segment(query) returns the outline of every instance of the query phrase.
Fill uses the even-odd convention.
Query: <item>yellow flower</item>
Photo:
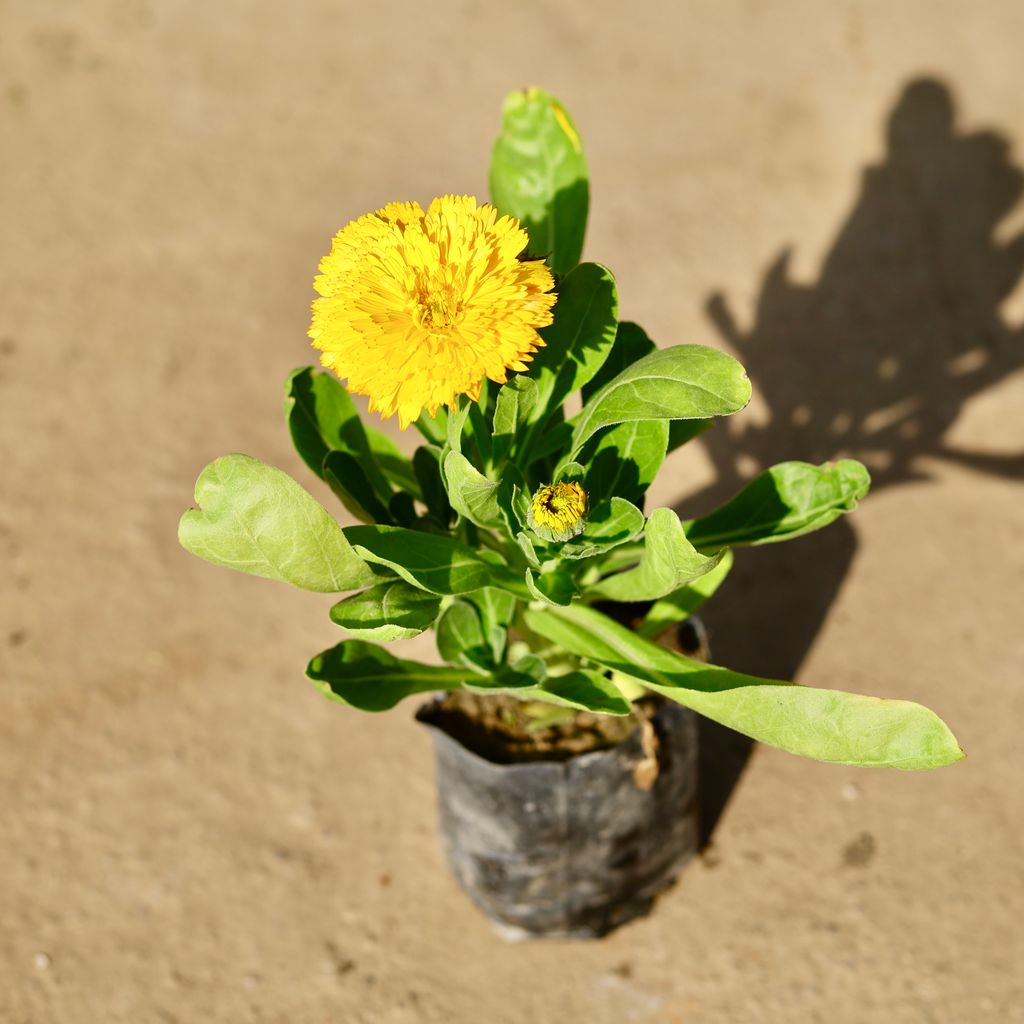
[[[565,542],[580,534],[585,529],[588,498],[586,491],[577,482],[564,482],[541,486],[535,493],[527,511],[528,524],[537,535],[546,540],[560,542]]]
[[[504,384],[509,370],[525,371],[534,351],[544,344],[536,330],[552,322],[553,278],[544,262],[519,260],[529,238],[517,221],[468,196],[435,198],[425,213],[417,203],[392,203],[347,225],[334,237],[331,251],[319,264],[310,336],[321,353],[321,363],[346,380],[349,391],[370,396],[369,408],[387,418],[397,412],[402,430],[425,409],[434,416],[439,406],[452,406],[462,393],[477,401],[485,377]]]

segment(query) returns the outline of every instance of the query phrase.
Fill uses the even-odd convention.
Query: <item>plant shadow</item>
[[[713,485],[683,501],[677,510],[685,518],[705,513],[731,497],[753,473],[782,460],[797,459],[818,463],[841,456],[861,459],[872,471],[873,491],[929,479],[927,461],[938,459],[1008,478],[1024,478],[1024,453],[1002,454],[958,448],[946,439],[967,401],[1024,365],[1024,330],[1006,325],[999,308],[1024,274],[1024,232],[998,242],[996,228],[1024,194],[1024,172],[1011,162],[1009,140],[994,131],[958,131],[951,91],[942,81],[922,77],[906,86],[888,118],[886,158],[865,171],[859,196],[825,259],[817,282],[806,286],[789,280],[789,250],[783,251],[764,276],[751,329],[741,331],[723,294],[709,296],[707,314],[748,370],[768,415],[760,425],[743,416],[700,437],[717,473]],[[795,680],[851,567],[858,545],[855,527],[845,518],[794,543],[739,551],[729,582],[702,613],[711,632],[714,659],[743,672]],[[703,841],[706,845],[746,765],[752,742],[713,723],[701,721]]]

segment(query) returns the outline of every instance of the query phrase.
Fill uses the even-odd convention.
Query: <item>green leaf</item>
[[[728,574],[733,564],[732,552],[727,550],[718,565],[709,572],[692,583],[683,586],[655,602],[637,629],[638,634],[649,639],[654,639],[673,626],[683,621],[700,608],[715,592]]]
[[[567,396],[587,382],[598,372],[614,343],[617,324],[617,296],[614,279],[607,269],[597,264],[587,263],[578,266],[560,282],[553,324],[539,331],[546,343],[534,356],[529,375],[537,384],[537,401],[529,416],[532,424],[523,446],[530,456],[530,442],[542,427],[548,414],[562,403]]]
[[[568,605],[579,592],[571,576],[563,570],[557,567],[541,572],[535,572],[528,567],[525,571],[526,586],[533,598],[554,605]]]
[[[457,408],[449,411],[446,426],[446,437],[448,446],[452,451],[461,452],[462,436],[473,402],[464,397],[459,397]]]
[[[451,538],[397,527],[369,526],[346,527],[344,534],[359,554],[368,561],[389,567],[409,583],[433,593],[444,595],[458,595],[489,586],[499,586],[517,593],[525,593],[524,585],[517,576],[504,567],[487,560],[481,555]]]
[[[446,443],[448,432],[448,410],[442,405],[432,417],[424,410],[414,423],[415,427],[430,444],[440,447]]]
[[[430,627],[437,617],[442,599],[399,580],[389,580],[345,598],[333,606],[330,612],[331,620],[360,639],[387,642],[414,637]]]
[[[400,491],[393,494],[388,504],[388,514],[395,525],[411,528],[415,527],[420,519],[412,494],[404,491]]]
[[[697,437],[701,435],[714,426],[714,420],[708,419],[704,420],[674,420],[669,423],[669,435],[667,451],[670,453]]]
[[[364,426],[371,460],[379,467],[389,482],[402,490],[409,492],[415,497],[421,497],[416,477],[409,459],[389,436],[369,426]]]
[[[598,505],[590,512],[585,530],[577,538],[562,545],[558,552],[559,557],[567,559],[580,559],[594,556],[628,541],[644,530],[645,519],[640,509],[625,499],[615,497]]]
[[[937,767],[957,761],[964,756],[950,730],[934,713],[918,704],[820,689],[753,677],[693,660],[644,639],[595,610],[577,603],[570,607],[525,611],[527,627],[573,654],[638,681],[657,692],[749,737],[786,751],[819,760],[845,764],[920,769]]]
[[[530,236],[530,253],[548,257],[548,262],[557,273],[566,273],[578,263],[583,245],[589,201],[586,163],[579,137],[568,114],[555,97],[536,86],[509,94],[504,105],[501,132],[493,148],[490,171],[490,191],[493,203],[500,212],[518,218]]]
[[[402,480],[412,477],[408,461],[386,436],[362,424],[355,405],[347,391],[333,375],[306,367],[292,371],[286,382],[285,415],[294,445],[304,462],[322,479],[326,479],[323,468],[326,457],[332,451],[347,452],[358,461],[378,496],[386,503],[392,491],[383,473],[389,468]]]
[[[585,486],[593,501],[616,494],[639,505],[665,459],[669,437],[669,423],[664,420],[639,420],[620,424],[600,435],[592,453],[582,458],[587,467]]]
[[[587,669],[574,670],[562,675],[549,676],[544,661],[533,655],[525,655],[512,666],[501,666],[486,677],[476,677],[465,682],[464,688],[472,692],[490,694],[505,692],[524,702],[539,701],[559,707],[620,716],[631,714],[631,705],[614,683],[600,673]]]
[[[413,457],[412,464],[427,511],[441,526],[447,528],[452,518],[452,510],[441,474],[440,466],[441,448],[433,445],[424,445],[417,448]]]
[[[442,658],[451,664],[486,669],[492,665],[491,651],[477,609],[467,601],[457,599],[445,609],[435,627],[437,647]]]
[[[519,547],[522,551],[529,565],[536,569],[540,569],[540,561],[535,548],[533,542],[526,533],[520,531],[516,533],[516,541]]]
[[[475,605],[480,614],[485,634],[490,645],[494,663],[500,663],[504,660],[508,636],[508,628],[516,609],[516,600],[514,596],[498,588],[484,588],[468,594],[466,599]]]
[[[606,384],[620,373],[651,352],[655,351],[656,347],[654,343],[640,326],[631,321],[622,321],[618,324],[613,346],[605,361],[591,380],[581,388],[581,392],[584,404]]]
[[[765,544],[790,539],[826,526],[841,515],[852,510],[869,489],[870,477],[865,467],[857,461],[847,459],[816,466],[801,462],[787,462],[775,466],[756,477],[731,500],[713,513],[688,525],[687,536],[695,546],[707,550],[728,546]]]
[[[536,381],[524,374],[513,374],[498,392],[493,419],[493,457],[496,462],[503,461],[513,449],[516,438],[529,422],[529,418],[537,404],[538,394]]]
[[[537,700],[560,707],[624,717],[632,712],[631,704],[608,678],[595,671],[580,669],[562,675],[546,677],[541,683],[531,686],[509,687],[509,691],[522,701]],[[493,688],[489,688],[488,692],[493,692]]]
[[[337,523],[319,503],[285,473],[248,456],[235,454],[222,457],[207,465],[196,481],[195,499],[199,507],[185,512],[179,524],[179,541],[185,549],[212,563],[256,575],[279,580],[300,588],[320,592],[338,592],[366,586],[376,581],[373,573],[352,548]]]
[[[644,534],[644,549],[639,563],[636,567],[606,578],[587,590],[588,598],[629,602],[660,598],[681,586],[710,572],[717,564],[721,556],[706,556],[697,551],[688,540],[676,512],[667,508],[655,509],[648,520]]]
[[[392,524],[393,520],[386,506],[381,502],[358,460],[347,451],[334,450],[327,453],[321,475],[349,512],[362,522]]]
[[[420,693],[456,689],[472,674],[470,669],[427,665],[397,658],[378,646],[359,640],[347,640],[315,656],[308,665],[306,674],[328,698],[364,711],[381,711],[390,709],[406,697]]]
[[[632,713],[631,705],[608,678],[595,671],[581,669],[557,676],[548,676],[537,688],[521,691],[516,696],[545,700],[562,706],[617,716],[624,716]]]
[[[485,477],[460,452],[452,451],[446,456],[444,463],[448,489],[448,496],[452,506],[458,513],[477,525],[486,528],[498,528],[502,522],[499,494],[500,484]]]
[[[637,361],[606,384],[571,422],[574,428],[569,457],[573,458],[586,442],[604,427],[635,420],[666,419],[702,419],[712,416],[727,415],[742,409],[750,400],[751,388],[743,367],[734,359],[723,352],[700,345],[682,345],[653,352]]]

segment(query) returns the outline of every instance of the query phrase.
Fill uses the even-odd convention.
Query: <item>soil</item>
[[[600,1024],[1022,1024],[1024,1017],[1022,578],[1022,174],[1024,170],[1024,4],[878,0],[484,4],[474,0],[380,4],[91,0],[53,4],[6,1],[0,43],[0,491],[0,1020],[5,1024],[443,1024],[584,1021]],[[875,489],[852,516],[804,539],[739,553],[732,575],[705,609],[716,661],[760,675],[928,703],[953,727],[969,758],[937,773],[899,773],[811,763],[725,735],[702,779],[719,784],[711,846],[649,916],[599,942],[507,945],[450,879],[437,846],[432,746],[409,701],[387,714],[361,714],[326,700],[302,675],[309,657],[342,639],[327,614],[332,598],[213,568],[179,550],[174,534],[200,468],[222,452],[243,451],[282,468],[350,521],[293,452],[281,418],[282,381],[315,358],[305,335],[316,263],[342,224],[391,200],[487,190],[487,162],[505,92],[534,81],[563,98],[587,147],[593,192],[586,255],[615,272],[622,311],[661,344],[698,342],[740,354],[755,386],[752,405],[669,458],[648,500],[688,515],[711,508],[761,465],[853,453],[870,460]],[[431,637],[392,645],[401,657],[436,659]],[[407,450],[416,439],[384,426]]]
[[[643,721],[650,721],[661,702],[653,697],[634,702],[632,715],[620,717],[579,712],[541,728],[537,728],[537,718],[531,715],[523,701],[507,695],[479,695],[463,691],[453,691],[437,702],[423,708],[417,717],[442,729],[469,749],[494,763],[516,763],[566,760],[574,756],[614,746],[629,737]]]

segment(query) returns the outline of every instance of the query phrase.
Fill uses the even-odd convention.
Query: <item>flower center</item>
[[[463,310],[452,286],[420,288],[413,312],[414,323],[423,329],[435,333],[444,331],[455,325],[462,319]]]

